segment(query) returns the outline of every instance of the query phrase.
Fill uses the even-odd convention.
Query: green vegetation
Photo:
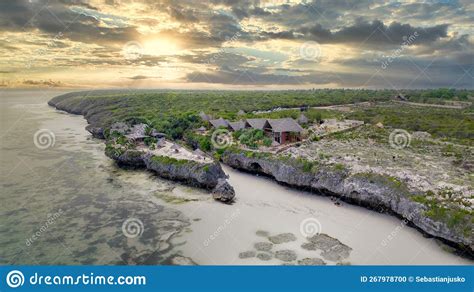
[[[379,128],[372,125],[363,125],[353,130],[333,133],[326,137],[332,139],[342,140],[346,141],[358,139],[369,139],[380,142],[388,142],[388,139],[390,131],[386,129]]]
[[[359,90],[329,89],[327,90],[299,90],[277,91],[171,91],[149,90],[123,91],[117,90],[70,93],[55,98],[54,101],[60,104],[64,102],[68,107],[75,107],[87,109],[93,109],[93,113],[100,126],[106,128],[113,123],[118,121],[131,122],[143,122],[175,139],[181,139],[187,129],[199,127],[203,123],[197,115],[200,111],[232,120],[238,120],[237,111],[242,110],[248,112],[259,110],[267,110],[279,107],[319,106],[366,101],[380,101],[387,100],[395,93],[390,90]]]
[[[258,129],[243,129],[233,133],[234,138],[238,140],[241,144],[245,145],[250,148],[255,149],[257,149],[259,145],[267,144],[269,143],[270,145],[266,145],[266,146],[270,146],[271,144],[271,139],[270,139],[265,136],[263,131]]]
[[[236,152],[240,152],[244,153],[244,155],[248,158],[252,158],[263,159],[270,158],[272,155],[268,153],[262,152],[244,151],[240,150],[236,150]]]
[[[392,90],[363,90],[325,89],[319,90],[255,91],[180,91],[146,90],[127,91],[111,90],[71,93],[56,97],[54,101],[69,108],[80,108],[89,111],[88,116],[97,121],[97,125],[106,128],[114,122],[144,122],[173,139],[183,139],[193,129],[205,125],[198,115],[201,110],[216,117],[221,117],[231,120],[255,116],[252,111],[273,109],[278,107],[289,108],[308,106],[324,106],[369,101],[387,101],[400,92]],[[474,129],[472,109],[457,110],[409,107],[398,104],[394,106],[363,109],[348,114],[347,118],[359,119],[371,123],[381,122],[385,125],[412,131],[426,131],[437,137],[458,140],[466,144],[472,144]],[[439,101],[444,100],[471,100],[474,91],[443,89],[436,90],[410,90],[402,91],[410,100],[419,102],[426,98],[435,98]],[[335,111],[310,109],[304,113],[311,122],[327,118],[342,118],[342,114]],[[290,117],[297,118],[301,112],[297,110],[286,110],[262,114],[256,116],[269,118]],[[198,142],[204,149],[209,149],[209,143],[203,140]],[[248,113],[244,116],[237,116],[239,109]]]
[[[414,102],[431,103],[436,103],[440,104],[449,103],[446,101],[465,101],[469,100],[469,98],[474,96],[472,90],[467,90],[448,88],[437,88],[439,89],[423,90],[402,90],[402,94],[410,101]]]
[[[307,173],[317,173],[320,167],[320,165],[318,161],[310,161],[301,157],[295,158],[288,155],[279,155],[281,156],[277,156],[277,159],[284,162],[286,164],[290,165]]]
[[[367,172],[365,173],[358,173],[353,175],[354,177],[358,177],[366,179],[371,183],[375,183],[389,187],[394,190],[396,190],[399,194],[404,195],[408,195],[410,192],[406,184],[398,179],[394,177],[386,175],[379,174],[371,172]]]
[[[343,165],[345,164],[337,163],[333,165],[332,164],[333,169],[340,172],[344,172],[347,171],[346,167]]]
[[[187,160],[178,159],[166,156],[154,156],[150,159],[153,161],[161,164],[172,165],[177,165],[179,166],[188,164],[193,163],[193,161]]]
[[[192,131],[187,131],[184,136],[184,140],[190,147],[194,149],[198,148],[204,151],[208,151],[212,150],[211,136],[210,134],[206,135],[203,135],[197,134]]]
[[[194,170],[198,170],[199,169],[203,171],[207,172],[211,169],[209,164],[203,164],[195,161],[183,159],[178,159],[166,156],[154,156],[150,159],[154,162],[165,165],[174,165],[180,167],[182,166],[195,167]]]
[[[148,137],[147,136],[144,140],[145,145],[147,145],[151,150],[155,149],[156,145],[156,138]]]
[[[440,151],[442,151],[442,155],[448,157],[452,157],[454,158],[454,162],[456,165],[460,165],[464,159],[472,159],[473,155],[472,150],[465,148],[460,147],[456,145],[450,144],[446,144],[448,145],[444,145],[443,149]]]
[[[468,145],[473,145],[474,137],[474,122],[473,111],[469,109],[462,110],[454,109],[417,107],[397,104],[389,104],[358,110],[348,114],[347,117],[353,119],[362,120],[368,123],[375,124],[380,122],[385,126],[396,128],[404,129],[411,132],[416,131],[425,131],[438,138]]]
[[[343,114],[335,110],[317,109],[311,108],[303,112],[299,111],[301,110],[292,109],[277,111],[268,113],[254,114],[248,114],[246,118],[266,118],[270,119],[287,118],[289,117],[297,120],[302,112],[308,119],[309,123],[318,123],[325,119],[335,118],[339,119],[343,118]]]
[[[309,161],[301,158],[297,158],[296,161],[297,165],[305,172],[310,173],[316,173],[318,169],[319,165],[317,162],[313,161]]]
[[[411,197],[411,200],[422,204],[426,206],[427,208],[424,214],[434,220],[440,221],[446,223],[447,226],[461,231],[465,236],[469,236],[472,231],[474,224],[474,215],[472,211],[465,210],[460,208],[459,205],[453,204],[453,202],[443,201],[443,194],[438,194],[438,197],[434,197],[434,192],[428,192],[424,195],[416,195]]]
[[[105,150],[106,155],[113,157],[118,157],[125,153],[126,149],[123,147],[116,147],[113,145],[107,142]]]

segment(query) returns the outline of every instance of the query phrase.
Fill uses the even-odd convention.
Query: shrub
[[[263,131],[258,129],[245,129],[240,131],[235,135],[239,135],[236,137],[238,138],[240,143],[254,149],[258,147],[258,145],[264,143],[264,141],[261,141],[266,138]],[[270,144],[271,146],[271,142],[270,140]]]
[[[267,137],[266,136],[263,140],[263,145],[267,147],[271,146],[272,144],[272,139],[271,139]]]

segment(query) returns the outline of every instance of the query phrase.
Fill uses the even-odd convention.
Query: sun
[[[174,40],[170,38],[155,38],[153,39],[145,40],[143,43],[143,53],[147,55],[153,55],[157,56],[166,55],[174,55],[178,53],[178,52],[182,50],[181,46]]]

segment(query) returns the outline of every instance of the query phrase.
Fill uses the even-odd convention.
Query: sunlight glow
[[[157,38],[153,39],[147,40],[143,42],[143,53],[147,55],[157,56],[166,55],[174,55],[181,51],[182,49],[179,44],[175,41],[171,39],[167,38]]]

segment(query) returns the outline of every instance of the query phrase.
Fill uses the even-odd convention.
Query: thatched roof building
[[[285,132],[290,132],[299,133],[303,131],[303,129],[294,119],[290,118],[284,118],[280,119],[269,119],[267,120],[269,125],[270,125],[272,131],[280,133]]]
[[[222,127],[229,127],[229,122],[226,120],[222,118],[218,118],[220,119],[209,120],[209,121],[213,127],[217,128]]]
[[[212,117],[208,115],[203,112],[200,112],[199,115],[202,120],[206,121],[210,121],[212,118]]]
[[[247,128],[252,127],[248,124],[249,123],[243,120],[239,120],[241,121],[233,122],[229,122],[229,125],[232,131],[236,131]]]
[[[250,127],[254,129],[258,129],[263,130],[267,119],[260,119],[256,118],[258,119],[248,119],[246,120]]]

